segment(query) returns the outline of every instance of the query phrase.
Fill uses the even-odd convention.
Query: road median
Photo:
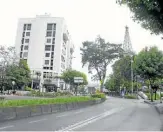
[[[62,98],[48,99],[44,99],[26,100],[12,100],[8,101],[8,100],[0,102],[0,122],[11,120],[24,118],[41,115],[55,113],[67,111],[71,110],[78,109],[93,105],[101,103],[105,101],[105,98],[98,98],[86,97],[82,96],[84,97],[76,97]]]

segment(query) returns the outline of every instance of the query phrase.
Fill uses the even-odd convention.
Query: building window
[[[23,32],[22,36],[25,37],[25,32]]]
[[[54,51],[54,45],[52,45],[52,51]]]
[[[27,30],[31,30],[31,24],[28,24],[27,26]]]
[[[53,44],[55,44],[55,38],[53,38],[52,43]]]
[[[50,57],[50,53],[46,53],[45,56],[46,57]]]
[[[24,52],[23,54],[23,58],[29,57],[28,56],[28,52]]]
[[[26,24],[24,24],[24,28],[22,29],[26,30]]]
[[[51,45],[45,45],[45,51],[50,51],[51,49]]]
[[[28,50],[28,45],[25,45],[24,48],[24,50]]]
[[[47,31],[46,35],[47,37],[51,37],[52,36],[52,32],[51,31]]]
[[[23,51],[23,45],[21,45],[21,51]]]
[[[46,78],[46,73],[44,71],[43,76],[43,78]],[[45,67],[44,68],[45,70]]]
[[[23,59],[26,63],[27,63],[27,59]]]
[[[53,37],[55,37],[55,31],[53,31]]]
[[[48,38],[47,41],[47,43],[51,43],[51,39]]]
[[[22,58],[22,52],[20,52],[20,58]]]
[[[52,30],[53,24],[48,24],[47,26],[47,30]]]
[[[51,53],[51,58],[54,58],[54,52]]]
[[[22,44],[24,44],[24,38],[22,38],[21,42],[22,40]]]
[[[30,36],[30,32],[26,32],[26,36]]]
[[[53,30],[56,30],[56,24],[53,24]]]
[[[49,60],[45,60],[45,65],[48,65],[49,64]]]
[[[29,43],[29,39],[25,39],[25,43]]]
[[[49,67],[43,67],[43,69],[49,69]]]
[[[62,62],[65,62],[65,59],[63,55],[61,57]]]

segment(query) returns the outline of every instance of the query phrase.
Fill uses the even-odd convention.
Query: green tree
[[[80,85],[86,85],[88,83],[86,74],[79,71],[74,70],[70,69],[69,69],[65,71],[64,71],[61,76],[61,79],[63,79],[65,83],[69,84],[75,87],[75,91],[77,95],[77,86]],[[74,82],[74,77],[83,77],[83,83],[80,83],[78,84]]]
[[[157,49],[159,48],[155,47],[150,47],[149,49],[147,48],[144,49],[135,57],[134,66],[135,69],[138,74],[145,79],[148,80],[151,87],[154,88],[157,86],[158,79],[162,79],[163,75],[163,52]],[[151,88],[151,94],[153,94],[153,90]],[[151,98],[151,101],[153,101],[153,98]],[[152,95],[151,97],[153,97]]]
[[[101,91],[103,91],[103,86],[106,76],[107,67],[113,60],[119,58],[121,54],[119,53],[122,53],[121,45],[119,44],[112,44],[108,42],[105,42],[105,40],[99,36],[98,36],[95,41],[96,42],[88,41],[83,42],[83,46],[80,50],[82,51],[82,60],[83,66],[87,65],[88,63],[88,69],[91,74],[95,71],[97,73],[92,76],[92,80],[99,80],[101,84]]]
[[[115,85],[115,79],[112,73],[107,79],[104,85],[105,85],[106,89],[107,89],[111,91],[115,91],[116,89],[115,90],[116,86],[115,88],[116,83]]]
[[[134,14],[132,18],[133,18],[133,20],[139,23],[141,23],[142,27],[151,31],[152,33],[159,34],[163,32],[163,1],[161,0],[115,0],[120,4],[126,4]]]
[[[30,83],[31,81],[30,70],[26,62],[27,61],[21,60],[20,59],[19,65],[9,65],[6,69],[6,76],[10,81],[8,82],[12,83],[10,82],[15,81],[17,87],[21,88],[21,87],[26,85]]]
[[[116,87],[115,85],[116,89],[120,88],[120,86],[122,87],[126,87],[128,91],[129,90],[131,89],[131,57],[129,56],[123,56],[125,57],[121,58],[118,60],[112,65],[113,73],[115,80],[117,86]]]

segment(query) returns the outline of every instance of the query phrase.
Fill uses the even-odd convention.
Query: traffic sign
[[[83,83],[83,77],[74,77],[74,83]]]

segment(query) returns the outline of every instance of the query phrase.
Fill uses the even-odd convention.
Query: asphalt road
[[[118,131],[128,130],[133,131],[140,131],[138,130],[145,131],[149,131],[147,130],[154,131],[158,131],[161,129],[162,125],[160,117],[152,106],[146,104],[141,100],[131,100],[116,98],[108,98],[104,103],[77,110],[70,111],[61,113],[45,115],[23,119],[11,121],[0,123],[0,131],[113,131],[111,130]]]

